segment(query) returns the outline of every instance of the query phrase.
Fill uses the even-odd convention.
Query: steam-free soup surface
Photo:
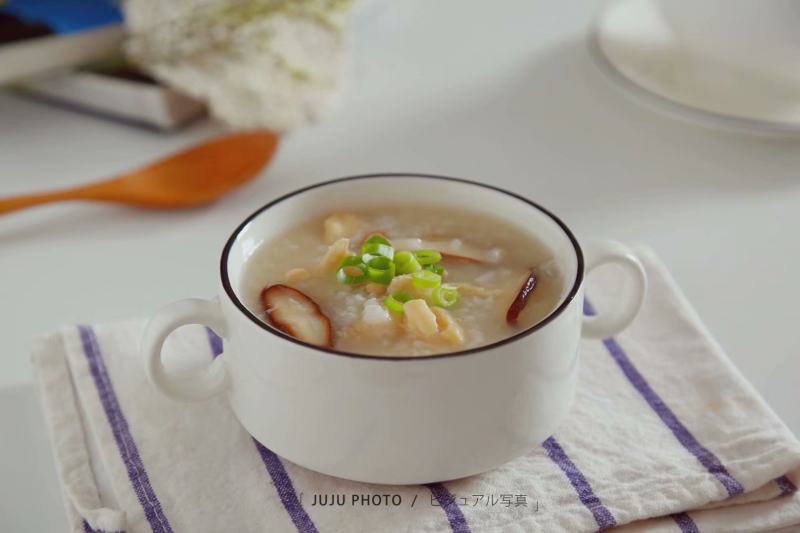
[[[557,307],[564,291],[562,272],[551,251],[531,235],[514,226],[493,217],[450,208],[388,205],[372,209],[333,212],[294,227],[279,237],[260,246],[247,261],[241,293],[249,310],[269,324],[310,343],[361,354],[407,356],[451,352],[482,346],[506,338],[541,321]],[[391,281],[346,283],[337,273],[345,256],[361,257],[362,244],[376,233],[390,242],[396,258],[398,252],[432,248],[443,256],[434,270],[444,269],[438,300],[432,295],[434,289],[419,286],[412,274],[394,274]],[[508,323],[508,309],[532,274],[536,283],[515,323]],[[412,299],[392,311],[385,298],[399,291]],[[363,272],[358,267],[343,270],[357,280]],[[458,301],[449,307],[455,290]],[[374,263],[386,267],[386,260]],[[421,259],[430,259],[423,251]]]

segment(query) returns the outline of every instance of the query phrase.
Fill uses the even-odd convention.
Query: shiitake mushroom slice
[[[509,307],[506,314],[506,320],[509,325],[516,326],[520,313],[524,310],[531,295],[534,291],[537,285],[537,278],[535,272],[531,269]]]
[[[311,344],[327,347],[333,347],[333,330],[330,320],[321,310],[318,304],[308,296],[300,291],[282,284],[275,284],[262,290],[261,299],[268,321],[276,328],[298,339]]]

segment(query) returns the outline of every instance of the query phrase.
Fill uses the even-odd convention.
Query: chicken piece
[[[439,307],[433,307],[432,311],[436,317],[437,325],[439,329],[440,335],[445,341],[456,346],[464,344],[465,339],[463,330],[459,324],[454,319],[450,313],[444,309]]]
[[[325,244],[331,244],[342,238],[353,238],[364,231],[366,225],[366,221],[357,215],[350,213],[337,213],[329,216],[323,221],[324,237]]]
[[[346,238],[340,238],[330,245],[327,251],[323,257],[318,267],[321,272],[335,272],[344,258],[350,254],[349,245],[350,241]]]
[[[276,284],[262,290],[261,299],[269,322],[278,329],[302,341],[319,346],[333,347],[333,331],[331,323],[327,316],[323,314],[318,304],[301,291],[281,284]]]
[[[404,291],[418,298],[425,299],[429,299],[432,291],[432,289],[425,289],[417,287],[413,284],[412,275],[410,274],[403,274],[394,278],[386,288],[386,294],[391,294],[397,291]]]
[[[411,289],[413,289],[413,286],[411,274],[402,274],[404,275],[395,276],[385,290],[387,294],[391,294],[397,291],[405,291],[411,293]]]
[[[428,338],[436,334],[438,330],[437,318],[424,299],[415,299],[405,303],[403,307],[406,327],[410,333],[422,338]]]
[[[300,282],[310,278],[311,276],[310,272],[304,268],[293,268],[286,272],[284,279],[286,283],[292,284]]]
[[[380,296],[386,294],[387,286],[382,284],[370,282],[365,285],[365,289],[371,294],[376,296]]]

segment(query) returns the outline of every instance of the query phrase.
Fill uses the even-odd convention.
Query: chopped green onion
[[[391,260],[394,256],[394,248],[391,246],[386,244],[374,242],[370,243],[369,242],[362,245],[361,251],[363,260],[368,263],[372,258],[379,257],[385,257]]]
[[[427,265],[422,269],[427,270],[428,270],[437,274],[441,276],[443,276],[445,272],[445,268],[440,265],[436,264],[431,264],[433,265]]]
[[[439,286],[432,291],[431,298],[433,305],[444,308],[449,308],[454,306],[459,300],[460,296],[457,289],[449,286]]]
[[[389,310],[399,314],[403,314],[404,310],[403,308],[404,304],[414,298],[412,295],[404,291],[396,291],[384,298],[384,303]]]
[[[426,270],[422,270],[413,274],[412,275],[412,282],[416,287],[425,289],[438,287],[441,283],[441,276],[433,272]]]
[[[442,260],[442,256],[440,252],[430,249],[426,249],[424,250],[416,250],[414,254],[420,264],[424,266],[433,264],[437,263]]]
[[[367,279],[372,282],[380,284],[387,285],[391,282],[395,275],[395,265],[390,258],[382,256],[377,256],[370,259],[367,263]]]
[[[394,259],[397,274],[401,275],[413,273],[421,270],[422,268],[413,253],[408,251],[402,251],[395,254]]]
[[[412,252],[406,251],[401,251],[396,253],[394,259],[395,263],[399,266],[409,262],[415,258]]]
[[[381,235],[379,234],[374,234],[368,238],[363,244],[372,244],[374,243],[387,245],[392,246],[391,242]]]
[[[367,279],[367,266],[365,265],[360,257],[353,255],[344,258],[339,267],[336,273],[336,277],[339,282],[350,285],[361,283]]]

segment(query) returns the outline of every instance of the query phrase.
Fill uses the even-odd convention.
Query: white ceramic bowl
[[[144,336],[143,351],[149,376],[158,389],[177,400],[198,400],[221,394],[226,395],[233,412],[251,435],[282,457],[315,471],[358,481],[392,484],[415,484],[459,478],[492,469],[533,449],[550,435],[567,414],[574,394],[578,363],[578,345],[581,333],[599,338],[617,333],[630,322],[640,307],[647,286],[643,267],[625,247],[609,242],[594,248],[585,261],[583,252],[569,229],[556,216],[521,196],[483,184],[437,176],[391,174],[345,178],[314,185],[275,200],[251,215],[236,229],[222,252],[219,300],[184,300],[165,307],[153,317]],[[444,204],[502,217],[537,236],[554,251],[568,281],[558,307],[540,323],[511,337],[480,348],[421,357],[388,357],[360,355],[308,345],[264,324],[243,305],[239,290],[244,264],[258,246],[304,220],[336,210],[394,203],[430,203],[433,198]],[[163,342],[173,329],[187,323],[207,324],[226,339],[225,352],[190,380],[173,378],[164,371],[160,353]],[[582,312],[585,270],[609,261],[623,265],[634,281],[633,297],[619,303],[618,313],[584,319]]]

